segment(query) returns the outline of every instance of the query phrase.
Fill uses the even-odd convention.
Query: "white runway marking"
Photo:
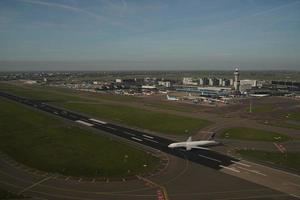
[[[117,129],[110,127],[105,127],[107,128],[115,131]]]
[[[154,139],[152,136],[146,135],[142,135],[142,136],[147,138]]]
[[[198,155],[198,156],[211,160],[216,162],[220,162],[221,164],[221,161],[213,158],[209,157],[199,154]]]
[[[231,170],[231,171],[239,173],[240,171],[236,169],[228,167],[222,165],[218,165],[221,167],[225,169]]]
[[[144,138],[144,140],[150,141],[156,143],[160,143],[156,141],[151,139]]]
[[[139,142],[144,141],[140,139],[135,137],[134,137],[130,137],[133,139],[137,141],[141,141]]]
[[[126,131],[123,131],[123,133],[133,136],[136,135],[131,133],[130,133]]]
[[[99,120],[91,118],[91,119],[88,120],[95,122],[102,124],[108,124],[106,122]]]
[[[252,167],[250,165],[243,163],[231,160],[231,162],[237,164],[247,167]]]
[[[94,125],[80,120],[76,120],[76,122],[80,123],[87,126],[92,126]]]
[[[264,176],[268,176],[267,175],[255,170],[251,170],[246,168],[241,167],[237,167],[240,169],[244,169],[243,170],[257,174]]]
[[[21,194],[28,190],[29,190],[38,185],[54,177],[52,176],[48,177],[47,177],[29,186],[20,191],[18,194]]]
[[[292,196],[298,198],[300,198],[300,196],[298,196],[294,194],[289,194]]]
[[[249,163],[253,165],[261,166],[262,167],[270,169],[268,170],[273,170],[279,172],[292,176],[294,176],[298,178],[300,178],[300,176],[296,174],[291,173],[281,170],[275,168],[267,167],[267,166],[256,163],[248,162],[250,161],[243,160],[243,162],[245,162]]]

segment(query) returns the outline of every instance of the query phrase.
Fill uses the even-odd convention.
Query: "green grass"
[[[108,95],[99,95],[91,93],[82,93],[71,90],[55,88],[32,86],[34,87],[22,87],[6,84],[0,84],[0,90],[8,91],[17,95],[24,96],[29,98],[45,100],[51,101],[52,104],[73,110],[105,120],[121,123],[126,125],[157,132],[171,134],[191,134],[195,133],[202,128],[210,124],[211,122],[205,120],[182,116],[162,113],[158,111],[149,111],[144,109],[127,106],[116,105],[105,102],[105,105],[101,104],[101,99],[115,99],[120,98],[120,100],[130,101],[135,97],[131,97]],[[173,106],[154,104],[157,107],[167,109],[174,109]],[[75,102],[73,104],[69,101]]]
[[[257,113],[272,112],[274,110],[274,106],[269,104],[264,105],[252,106],[252,110],[251,108],[252,113]],[[249,111],[250,113],[250,109],[249,107],[246,109],[248,113]]]
[[[300,169],[300,153],[296,152],[290,152],[282,154],[283,153],[277,152],[260,151],[256,150],[239,150],[238,152],[242,157],[246,158],[263,162],[270,162],[276,165],[288,168],[299,171]]]
[[[291,113],[288,115],[288,119],[298,121],[300,121],[300,113],[298,112],[293,112],[295,113]]]
[[[12,193],[0,188],[0,200],[16,199],[24,199],[24,196],[20,195],[17,195]]]
[[[182,112],[186,112],[190,113],[195,112],[195,107],[193,107],[189,105],[179,105],[168,103],[145,103],[147,104],[143,104],[146,106],[155,108],[160,109],[170,110]]]
[[[74,90],[65,89],[59,88],[54,88],[39,86],[16,86],[16,85],[0,83],[0,90],[4,91],[21,96],[28,98],[39,100],[50,101],[58,102],[65,101],[83,101],[83,98],[80,97],[78,92]],[[84,99],[84,101],[89,101],[89,99]]]
[[[102,136],[85,130],[74,125],[43,113],[13,102],[6,100],[0,99],[0,131],[0,150],[4,152],[16,160],[26,165],[40,170],[67,175],[93,177],[124,177],[146,172],[155,168],[159,162],[159,159],[145,152],[136,149],[126,144],[111,140],[107,137]]]
[[[66,103],[61,103],[57,105],[89,115],[101,119],[106,119],[128,125],[128,126],[132,126],[153,131],[170,134],[193,134],[198,130],[208,125],[210,122],[203,120],[195,118],[179,116],[170,114],[162,113],[125,106],[116,105],[96,104],[88,104]]]
[[[293,129],[300,130],[300,125],[290,123],[286,122],[282,121],[284,122],[278,122],[277,124],[273,124],[271,125],[281,127]]]
[[[232,128],[224,130],[221,134],[220,136],[221,138],[230,139],[246,140],[259,141],[267,141],[274,142],[285,141],[289,140],[289,137],[283,134],[278,133],[269,131],[261,130],[257,129],[240,127],[235,127],[237,128]]]

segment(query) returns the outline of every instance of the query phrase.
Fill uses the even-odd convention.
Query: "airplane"
[[[250,96],[255,97],[266,97],[271,95],[269,94],[250,94]]]
[[[190,137],[184,142],[178,142],[169,144],[168,147],[173,149],[174,148],[178,148],[182,147],[186,148],[187,151],[189,151],[193,149],[199,149],[206,150],[210,150],[210,149],[205,147],[210,146],[215,146],[220,145],[220,143],[216,141],[212,140],[208,140],[192,141],[192,137]],[[215,134],[214,133],[211,137],[211,139],[213,138]]]
[[[176,97],[171,97],[168,95],[167,94],[167,99],[173,101],[177,101],[180,100]]]

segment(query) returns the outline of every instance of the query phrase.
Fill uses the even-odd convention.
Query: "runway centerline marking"
[[[102,124],[108,124],[106,122],[99,120],[91,118],[91,119],[88,120],[95,122]]]
[[[145,138],[143,139],[149,141],[156,143],[160,143],[156,141],[151,139]]]
[[[252,170],[238,166],[238,168],[243,170],[257,174],[264,176],[268,176],[267,175],[255,170]]]
[[[23,193],[28,190],[29,190],[42,183],[54,177],[52,176],[48,176],[50,177],[47,177],[29,186],[20,191],[18,194],[19,195]]]
[[[123,131],[123,133],[133,136],[135,136],[135,134],[130,133],[126,131]]]
[[[247,167],[252,167],[250,165],[243,163],[231,160],[231,162],[236,164],[241,165]]]
[[[140,139],[135,137],[131,137],[133,140],[139,141],[141,141],[139,142],[144,141]]]
[[[240,171],[234,168],[227,167],[222,165],[219,165],[220,167],[231,171],[239,173]]]
[[[93,124],[86,122],[85,122],[81,120],[76,120],[76,122],[84,125],[92,127],[90,126],[95,126]]]
[[[209,157],[199,154],[197,155],[199,156],[210,160],[221,163],[221,161],[213,158]]]
[[[107,128],[111,130],[114,130],[115,132],[116,129],[112,127],[110,127],[104,126]]]
[[[150,139],[154,139],[154,137],[147,135],[143,134],[142,136]]]

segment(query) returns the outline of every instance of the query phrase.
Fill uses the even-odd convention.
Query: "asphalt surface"
[[[83,125],[97,129],[134,142],[156,149],[171,155],[185,159],[204,166],[219,170],[225,167],[233,164],[239,160],[232,157],[208,150],[198,150],[187,151],[181,148],[172,149],[168,147],[169,144],[177,141],[175,141],[147,133],[132,129],[124,127],[114,124],[105,122],[72,112],[61,108],[55,107],[40,101],[25,98],[2,92],[0,92],[0,96],[4,97],[11,100],[27,105],[46,112],[78,123]]]

